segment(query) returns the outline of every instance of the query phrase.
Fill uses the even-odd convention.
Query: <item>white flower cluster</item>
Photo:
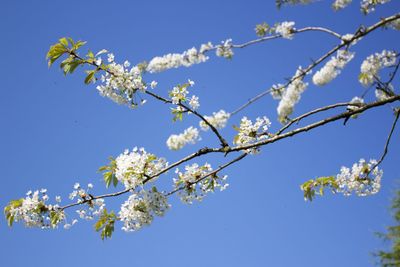
[[[205,52],[213,48],[212,44],[210,42],[206,44],[202,44],[199,50],[194,47],[186,51],[181,54],[176,53],[172,54],[168,54],[161,57],[156,57],[151,60],[147,66],[146,69],[148,72],[153,73],[161,72],[169,69],[181,67],[182,66],[189,67],[195,64],[203,63],[209,59],[209,57],[205,56]]]
[[[90,182],[87,186],[87,189],[83,189],[80,185],[79,183],[75,183],[73,187],[74,189],[69,195],[69,199],[73,200],[77,197],[80,197],[80,199],[78,199],[78,202],[81,202],[87,198],[88,196],[89,191],[93,188],[93,186]]]
[[[347,196],[351,195],[353,191],[357,196],[365,196],[375,194],[380,190],[383,171],[376,167],[377,161],[371,159],[368,164],[363,158],[359,162],[354,164],[351,169],[342,166],[340,174],[337,175],[336,180],[339,187],[337,192],[340,192]]]
[[[85,201],[88,205],[81,208],[76,211],[80,218],[87,220],[92,220],[96,217],[100,215],[103,211],[105,207],[104,199],[91,199],[90,191],[93,187],[93,184],[89,183],[87,186],[87,189],[82,188],[79,183],[75,183],[73,187],[74,189],[69,195],[69,199],[73,200],[78,197],[79,197],[77,201],[79,204]],[[78,221],[74,219],[71,224],[67,223],[64,226],[65,229],[68,229]]]
[[[346,50],[338,50],[337,55],[333,57],[318,71],[314,74],[313,79],[313,83],[319,86],[322,86],[330,82],[337,77],[345,66],[354,56],[354,52],[350,52]]]
[[[137,193],[136,192],[129,196],[128,200],[123,203],[119,212],[119,216],[120,220],[124,223],[122,230],[127,232],[136,231],[142,228],[143,226],[148,225],[153,221],[154,215],[161,216],[168,210],[170,206],[167,202],[166,196],[154,189],[150,191],[143,190]]]
[[[292,39],[293,37],[293,33],[295,29],[294,27],[295,23],[296,22],[290,21],[283,21],[285,22],[278,23],[275,27],[275,31],[276,33],[281,35],[283,38],[288,39]]]
[[[333,4],[332,3],[332,8],[336,10],[342,9],[349,5],[352,1],[353,0],[335,0]]]
[[[376,98],[380,101],[384,101],[385,100],[389,97],[391,96],[383,90],[381,89],[375,89],[375,94]],[[391,83],[389,83],[386,88],[387,91],[392,92],[394,91],[394,87],[393,86]]]
[[[218,129],[221,129],[225,127],[230,116],[230,114],[223,110],[219,110],[221,111],[215,112],[214,111],[212,116],[204,116],[205,119],[213,126]],[[199,125],[203,131],[207,131],[209,128],[209,127],[204,121],[200,121],[199,124]]]
[[[190,92],[186,88],[194,86],[195,83],[189,79],[187,83],[173,87],[173,88],[169,93],[170,96],[173,104],[177,105],[181,102],[185,102],[187,100],[187,96]],[[195,110],[200,106],[199,99],[197,96],[193,95],[189,101],[189,105]]]
[[[345,34],[341,36],[342,44],[346,43],[348,47],[349,46],[352,46],[358,43],[362,38],[363,37],[360,37],[353,39],[355,35],[350,33],[346,34]],[[351,43],[348,42],[352,41],[351,42]]]
[[[375,11],[375,6],[379,4],[384,4],[390,1],[391,0],[362,0],[361,3],[361,10],[366,14],[370,13],[371,12]]]
[[[286,85],[278,83],[280,84],[274,84],[270,89],[270,93],[274,100],[280,100],[281,99],[283,94],[285,90],[285,86]]]
[[[84,208],[79,209],[76,211],[80,218],[82,219],[89,220],[93,220],[95,216],[96,217],[100,216],[103,212],[105,208],[105,203],[104,199],[95,199],[93,200],[87,201],[88,205],[83,207]]]
[[[184,147],[185,145],[190,144],[195,144],[199,139],[200,141],[199,133],[198,129],[191,126],[189,128],[185,129],[183,133],[179,134],[174,134],[169,137],[166,142],[167,145],[169,149],[174,150],[178,150]]]
[[[178,167],[175,172],[179,177],[173,179],[174,183],[174,188],[179,189],[184,188],[178,193],[182,202],[190,204],[195,200],[201,201],[208,192],[214,192],[217,187],[222,191],[226,189],[230,185],[226,182],[227,176],[220,177],[215,174],[209,175],[213,170],[210,164],[207,163],[200,167],[197,163],[193,163],[195,164],[185,166],[185,172],[180,172]],[[208,177],[204,177],[208,175]]]
[[[237,127],[238,133],[234,139],[234,144],[239,146],[244,145],[250,144],[268,138],[267,132],[271,124],[270,120],[265,116],[262,118],[257,118],[254,125],[251,120],[247,119],[247,117],[242,117],[240,125],[238,129]],[[257,149],[253,148],[246,151],[248,153],[253,153],[253,154],[257,153]],[[260,131],[261,128],[261,133]]]
[[[97,89],[101,95],[109,98],[115,102],[119,104],[127,105],[131,107],[135,106],[138,104],[134,102],[134,95],[138,90],[142,91],[146,90],[146,86],[142,79],[142,75],[139,68],[135,66],[129,69],[130,64],[127,60],[122,65],[114,62],[114,54],[108,54],[108,62],[109,62],[107,70],[104,75],[101,76],[101,81],[103,84],[97,86]],[[101,58],[99,58],[96,64],[101,63]]]
[[[362,85],[367,86],[371,85],[376,77],[379,77],[379,72],[382,68],[394,66],[396,64],[397,56],[394,51],[388,51],[384,50],[380,53],[376,53],[366,58],[361,65],[361,73],[359,77],[359,80]]]
[[[224,57],[228,59],[230,59],[233,57],[234,53],[232,49],[232,39],[228,39],[226,40],[221,42],[221,45],[218,45],[216,51],[216,55],[220,57]]]
[[[58,205],[52,206],[46,205],[46,201],[49,199],[46,193],[48,190],[44,189],[33,191],[28,191],[24,199],[17,200],[12,204],[5,209],[5,211],[8,209],[9,216],[11,216],[12,220],[16,222],[20,221],[24,222],[25,226],[30,227],[48,228],[51,226],[50,221],[49,213],[51,209],[59,207]]]
[[[296,72],[294,78],[292,78],[292,81],[283,92],[282,96],[277,109],[278,118],[281,123],[286,123],[288,116],[292,114],[294,109],[294,105],[300,100],[302,94],[307,87],[308,83],[303,82],[303,71],[300,67]]]
[[[115,176],[120,182],[124,184],[125,188],[135,188],[139,185],[142,185],[143,180],[147,177],[152,176],[158,173],[165,168],[168,164],[164,158],[158,158],[153,154],[147,153],[144,148],[138,149],[136,146],[130,153],[129,150],[125,150],[123,154],[119,155],[115,160],[116,164]]]

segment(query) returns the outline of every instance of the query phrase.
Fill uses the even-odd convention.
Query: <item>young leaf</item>
[[[87,75],[84,81],[86,85],[87,84],[88,84],[94,81],[95,80],[95,76],[96,70],[90,70],[92,71],[87,71]]]

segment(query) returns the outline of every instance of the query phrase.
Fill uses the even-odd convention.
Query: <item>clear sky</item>
[[[152,100],[138,110],[131,110],[99,96],[93,85],[84,86],[82,71],[66,78],[57,67],[48,69],[45,56],[49,46],[64,36],[89,41],[85,47],[97,51],[104,48],[115,53],[116,61],[130,60],[133,64],[172,52],[178,53],[208,41],[216,43],[231,37],[234,43],[241,43],[255,38],[254,26],[264,21],[271,23],[292,19],[298,28],[306,26],[325,26],[342,34],[354,32],[361,24],[369,25],[384,17],[400,11],[400,1],[394,0],[366,17],[360,13],[358,0],[342,12],[334,12],[330,7],[331,1],[318,1],[314,5],[276,9],[273,1],[93,1],[37,1],[1,0],[0,5],[1,96],[0,103],[1,146],[0,163],[1,168],[0,207],[4,207],[9,200],[23,197],[28,190],[47,188],[51,197],[61,195],[65,201],[75,182],[95,184],[95,192],[107,192],[96,169],[106,163],[109,155],[116,156],[126,148],[141,147],[172,162],[203,146],[218,145],[215,136],[203,132],[201,144],[186,147],[180,152],[170,152],[164,143],[170,134],[177,133],[198,121],[190,117],[182,123],[172,123],[168,107]],[[212,194],[202,202],[187,206],[172,196],[172,209],[162,218],[156,218],[153,224],[135,233],[125,234],[118,226],[111,240],[102,241],[90,222],[81,221],[69,230],[48,230],[28,229],[19,224],[9,229],[4,218],[0,218],[0,266],[6,266],[207,266],[305,266],[344,267],[373,266],[371,252],[384,246],[374,234],[392,222],[388,208],[400,177],[399,129],[395,132],[388,156],[382,166],[385,171],[380,194],[364,198],[328,194],[310,203],[304,201],[299,185],[308,179],[337,173],[342,165],[350,166],[361,158],[378,158],[381,154],[392,119],[390,107],[384,107],[364,114],[343,128],[342,121],[265,147],[260,155],[247,158],[224,172],[229,175],[230,188],[221,193]],[[158,80],[157,92],[165,96],[173,86],[191,79],[197,82],[192,92],[200,97],[202,113],[209,114],[222,108],[231,112],[249,98],[292,75],[299,65],[305,66],[336,44],[335,39],[322,33],[305,33],[290,40],[278,40],[238,50],[231,61],[213,56],[207,63],[146,76],[145,80]],[[399,32],[378,30],[355,47],[356,57],[336,80],[325,87],[310,86],[296,108],[296,114],[330,103],[347,101],[364,91],[357,81],[360,64],[366,56],[384,49],[399,49]],[[239,123],[241,116],[252,118],[265,115],[272,119],[272,129],[280,128],[275,116],[278,102],[267,96],[231,119],[224,132],[230,139],[233,134],[231,125]],[[207,161],[216,166],[226,160],[219,154],[198,161]],[[169,190],[173,175],[172,171],[158,181]],[[126,199],[122,196],[109,204],[115,207]]]

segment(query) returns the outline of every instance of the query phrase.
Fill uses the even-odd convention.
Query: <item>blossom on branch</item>
[[[174,150],[178,150],[184,147],[185,145],[190,144],[195,144],[199,139],[200,141],[199,133],[198,129],[193,127],[193,126],[188,127],[190,128],[185,129],[183,133],[179,134],[174,134],[169,137],[166,142],[167,145],[169,149]]]
[[[331,58],[320,70],[315,73],[312,79],[314,84],[321,86],[325,85],[330,82],[337,77],[345,66],[354,56],[354,52],[350,52],[347,50],[338,50],[336,56]]]

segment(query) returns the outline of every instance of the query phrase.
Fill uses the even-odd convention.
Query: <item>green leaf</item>
[[[101,166],[98,170],[99,172],[107,170],[111,169],[110,168],[109,166],[105,165],[106,166]]]
[[[116,177],[114,173],[112,177],[113,177],[113,183],[114,187],[117,187],[118,183],[118,179]]]
[[[75,50],[79,49],[79,48],[87,43],[86,41],[79,41],[71,47],[73,48],[71,49]]]
[[[109,214],[105,208],[103,212],[103,213],[95,224],[95,229],[97,232],[101,231],[101,236],[102,240],[109,238],[111,238],[112,234],[114,230],[114,224],[116,219],[116,215],[112,210]]]
[[[233,129],[239,132],[240,132],[240,128],[235,125],[233,125]]]
[[[60,221],[61,221],[62,217],[63,217],[61,212],[53,211],[51,211],[50,214],[50,222],[53,227],[57,226]]]
[[[14,221],[14,217],[11,213],[11,210],[14,209],[18,208],[22,206],[23,202],[24,199],[20,198],[22,199],[14,200],[10,201],[8,205],[4,208],[4,213],[6,217],[7,223],[9,227],[12,227]]]
[[[94,59],[95,56],[94,56],[93,52],[89,50],[87,56],[88,57],[92,59]]]
[[[90,70],[92,71],[87,71],[87,75],[84,81],[86,83],[84,84],[89,84],[95,80],[95,76],[96,70]]]
[[[67,52],[67,48],[62,45],[63,44],[58,43],[52,46],[51,46],[46,56],[46,59],[50,60],[49,61],[48,63],[49,67],[60,57],[65,53]]]
[[[66,47],[68,47],[68,42],[66,38],[64,37],[62,38],[61,39],[60,37],[59,42]]]
[[[103,174],[104,180],[106,184],[107,189],[110,185],[113,179],[113,173],[111,172],[107,172]]]

